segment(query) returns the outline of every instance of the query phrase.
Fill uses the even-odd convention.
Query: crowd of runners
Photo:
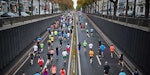
[[[47,49],[44,49],[45,44],[43,42],[43,38],[39,37],[34,41],[36,42],[33,47],[33,52],[30,53],[30,65],[32,66],[34,63],[34,61],[38,63],[40,71],[35,73],[34,75],[47,75],[49,74],[56,75],[56,71],[59,71],[59,75],[66,75],[66,70],[63,66],[61,69],[57,69],[56,65],[57,64],[53,63],[54,57],[55,55],[55,60],[59,60],[59,55],[61,54],[62,56],[64,65],[65,65],[67,61],[67,56],[68,58],[71,49],[71,45],[69,43],[66,45],[62,44],[65,42],[69,41],[71,38],[73,31],[74,28],[73,23],[74,20],[73,13],[66,13],[68,14],[61,15],[59,20],[57,21],[55,21],[55,23],[51,25],[47,28],[48,34],[47,45],[48,45]],[[78,46],[78,52],[79,54],[82,49],[80,48],[83,47],[84,52],[88,54],[90,58],[89,59],[91,65],[93,62],[93,57],[97,56],[94,54],[96,54],[93,50],[94,44],[93,46],[93,42],[87,42],[87,40],[85,40],[82,42],[79,41]],[[78,15],[78,19],[76,23],[76,25],[80,27],[80,29],[84,29],[86,33],[86,37],[89,38],[94,37],[93,35],[94,29],[92,28],[88,28],[88,24],[87,22],[83,22],[83,16],[79,15],[79,12]],[[99,59],[102,61],[102,59],[105,59],[105,53],[104,53],[106,49],[106,45],[99,39],[97,43],[98,43],[98,47],[97,47]],[[119,74],[117,75],[126,75],[126,73],[124,71],[124,65],[123,54],[120,54],[120,56],[118,60],[118,64],[122,67]],[[111,66],[109,66],[108,61],[105,61],[104,68],[104,75],[112,75],[110,74],[109,73],[109,69],[111,69]],[[114,59],[115,46],[114,45],[110,45],[109,48],[110,54],[110,58]],[[44,55],[47,56],[47,61],[44,61],[43,57],[41,55],[44,50],[47,50],[47,54]],[[133,71],[133,75],[139,75],[137,71],[137,69],[136,68],[134,73]],[[54,42],[57,40],[59,40],[59,44],[54,44]],[[51,63],[51,68],[47,68],[48,64],[49,66]],[[38,60],[36,61],[33,59],[38,58]],[[62,48],[62,46],[65,46],[65,49]],[[24,75],[26,75],[24,71],[23,74]],[[86,50],[89,49],[91,50]],[[55,45],[55,48],[54,46]],[[87,48],[88,47],[90,48]]]

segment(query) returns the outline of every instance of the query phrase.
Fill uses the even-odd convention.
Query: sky
[[[73,5],[76,10],[77,4],[77,0],[72,0],[74,4],[75,5]]]

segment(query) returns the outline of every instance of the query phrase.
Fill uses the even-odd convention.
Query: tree
[[[114,16],[116,16],[117,7],[118,1],[119,0],[113,1],[115,0],[109,0],[114,3]]]
[[[126,0],[126,10],[125,15],[128,16],[128,0]]]
[[[145,4],[146,2],[145,7],[145,18],[148,19],[149,13],[149,9],[150,1],[149,0],[145,0]]]

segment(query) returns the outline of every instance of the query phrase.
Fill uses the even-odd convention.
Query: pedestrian
[[[42,53],[44,47],[44,43],[40,43],[40,48]]]
[[[41,75],[39,74],[41,73],[37,72],[33,75]]]
[[[48,48],[49,50],[51,46],[51,40],[49,39],[47,40]]]
[[[117,63],[123,67],[124,65],[123,58],[123,54],[121,54],[119,58],[119,63]]]
[[[119,74],[120,75],[126,75],[126,74],[122,68],[121,71]]]
[[[22,74],[22,75],[26,75],[24,71]]]
[[[79,52],[81,48],[81,43],[79,41],[78,48]]]
[[[133,75],[139,75],[138,71],[135,67],[135,72],[134,70]]]
[[[52,49],[49,51],[50,55],[50,60],[52,61],[53,60],[54,50]]]
[[[51,67],[51,71],[52,75],[56,75],[56,71],[57,69],[55,65],[53,64]]]
[[[104,44],[103,43],[100,47],[102,57],[104,57],[104,52],[105,48],[106,48]]]
[[[114,55],[114,51],[115,49],[114,45],[111,45],[110,48],[111,58],[115,57],[112,55]]]
[[[41,69],[41,71],[44,63],[44,62],[43,58],[39,57],[38,59],[38,63]]]
[[[101,45],[101,40],[99,38],[98,42],[100,48]]]
[[[85,39],[83,43],[84,49],[84,50],[86,53],[86,49],[87,43]]]
[[[93,35],[93,31],[95,30],[91,28],[90,31],[92,37]]]
[[[67,43],[66,49],[69,54],[70,49],[70,45],[68,44]]]
[[[48,70],[46,66],[43,71],[43,75],[48,75]]]
[[[66,72],[64,68],[63,67],[60,71],[60,75],[66,75]]]
[[[108,75],[109,73],[110,66],[109,66],[107,61],[105,61],[104,70],[104,75]]]
[[[30,65],[33,65],[34,55],[31,51],[30,56]]]
[[[67,56],[68,54],[66,50],[65,49],[62,53],[63,59],[64,59],[64,63],[66,63]]]
[[[33,47],[34,53],[34,57],[38,56],[37,55],[38,47],[36,43]]]
[[[57,45],[56,50],[56,59],[58,59],[59,51],[59,47]]]
[[[92,41],[90,44],[89,42],[89,48],[92,49],[93,47]]]

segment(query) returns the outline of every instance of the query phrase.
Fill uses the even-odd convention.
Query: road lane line
[[[99,65],[102,65],[98,55],[96,55]]]
[[[81,75],[81,68],[80,59],[79,50],[77,54],[78,58],[78,65],[79,75]],[[76,25],[76,35],[77,41],[76,39],[77,43],[77,51],[78,49],[78,43],[79,45],[78,36],[78,30]],[[76,21],[78,21],[77,17],[76,16]]]
[[[70,67],[71,61],[72,51],[72,47],[73,37],[74,33],[73,35],[74,32],[73,31],[71,38],[71,45],[70,43],[71,46],[69,56],[68,66],[67,75],[70,75]],[[74,26],[74,22],[73,20],[73,24]]]

